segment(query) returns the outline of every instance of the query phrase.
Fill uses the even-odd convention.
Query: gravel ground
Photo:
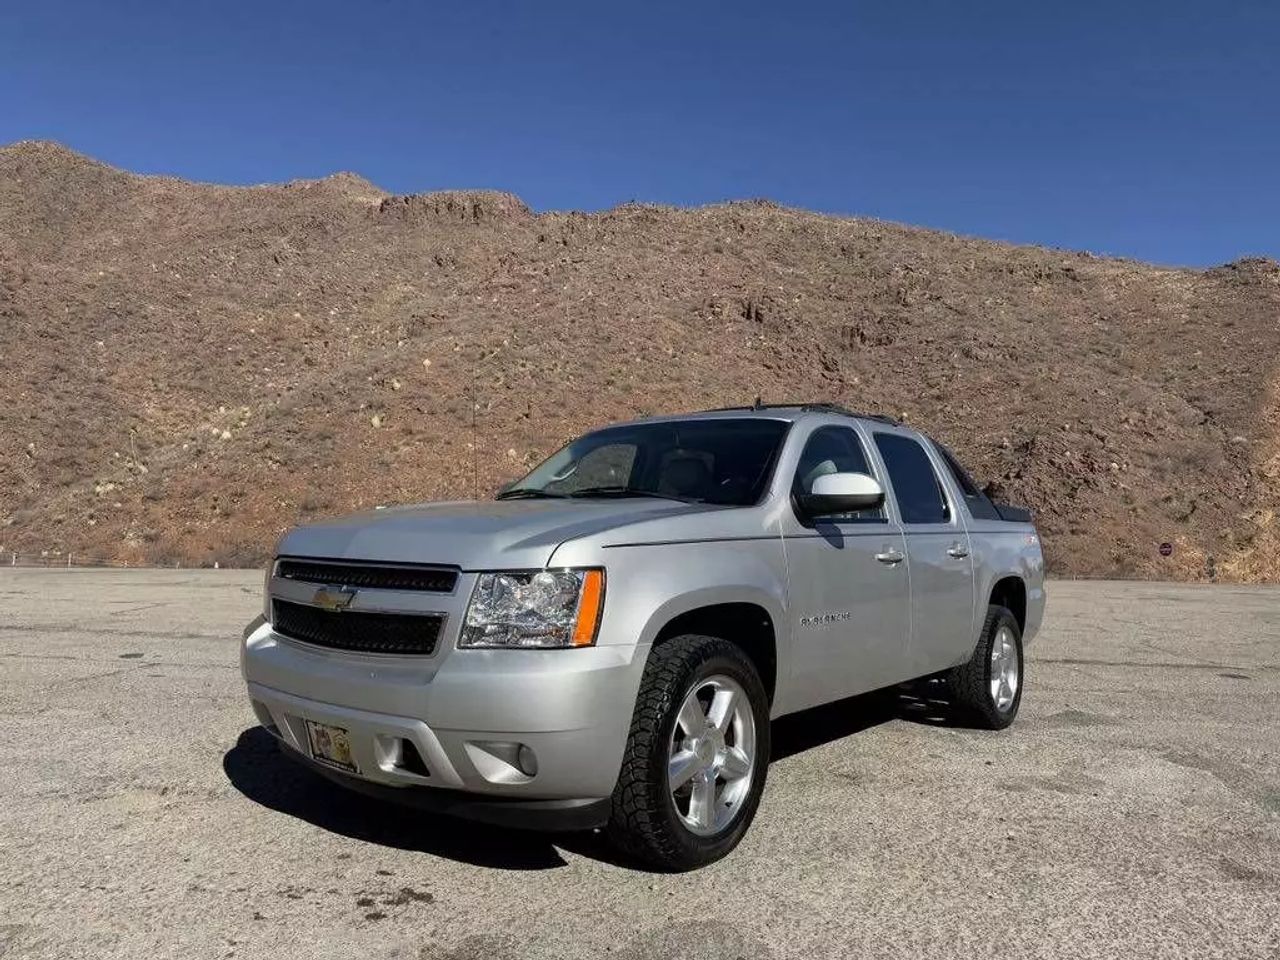
[[[777,724],[777,757],[757,821],[736,854],[693,875],[657,876],[618,862],[594,835],[550,839],[422,817],[348,795],[282,760],[253,723],[235,663],[239,630],[258,610],[261,575],[247,571],[0,571],[0,957],[553,958],[950,957],[954,956],[1276,958],[1280,943],[1280,589],[1103,582],[1052,583],[1046,629],[1030,651],[1029,684],[1018,724],[1004,733],[971,732],[934,721],[905,701],[861,697]]]

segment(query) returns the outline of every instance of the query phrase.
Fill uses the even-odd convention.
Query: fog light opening
[[[429,771],[419,751],[413,741],[406,739],[401,739],[400,757],[395,765],[406,772],[425,778],[429,776]]]
[[[533,750],[527,745],[522,744],[518,751],[517,760],[517,764],[522,773],[531,778],[537,775],[538,765],[536,756]]]
[[[530,747],[522,743],[511,741],[470,741],[465,744],[466,752],[478,774],[491,783],[508,784],[526,783],[533,779],[538,769],[536,754]]]

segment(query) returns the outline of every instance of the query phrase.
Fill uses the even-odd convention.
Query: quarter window
[[[851,428],[836,426],[824,426],[817,429],[810,435],[802,452],[793,483],[793,495],[809,494],[816,478],[825,474],[854,472],[872,475],[860,438]],[[823,522],[861,522],[885,520],[885,515],[882,506],[823,518]]]
[[[876,433],[874,439],[888,472],[903,524],[945,523],[950,520],[950,509],[941,485],[923,447],[913,439],[896,434]]]
[[[1001,519],[991,500],[977,486],[973,479],[950,452],[950,451],[935,440],[933,444],[936,450],[942,457],[949,469],[957,487],[960,491],[968,508],[970,515],[976,519]]]

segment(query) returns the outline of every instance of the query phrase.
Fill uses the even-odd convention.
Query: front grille
[[[334,584],[373,589],[402,590],[443,593],[449,593],[454,590],[458,577],[457,570],[445,568],[322,562],[288,559],[281,559],[276,566],[276,576],[286,579],[323,584]]]
[[[341,611],[332,611],[276,599],[273,603],[273,629],[281,635],[307,643],[332,649],[383,654],[429,655],[434,652],[445,617],[438,614],[412,614]]]

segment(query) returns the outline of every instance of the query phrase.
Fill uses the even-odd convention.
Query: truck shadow
[[[927,679],[867,693],[811,708],[776,720],[772,726],[771,764],[819,746],[854,735],[892,720],[897,720],[933,726],[958,727],[965,725],[955,711],[940,679]]]
[[[388,848],[422,852],[473,865],[525,872],[567,866],[560,849],[631,869],[640,866],[616,853],[599,831],[564,835],[518,831],[429,813],[351,792],[285,757],[274,738],[259,726],[244,730],[223,758],[223,769],[230,783],[245,797],[269,809],[306,822],[328,832]],[[896,719],[950,726],[946,704],[914,688],[871,693],[814,708],[776,720],[772,727],[772,761],[777,762]]]
[[[354,793],[287,759],[275,739],[260,726],[242,731],[235,745],[223,757],[223,769],[230,782],[241,794],[264,807],[299,819],[332,833],[389,848],[428,853],[473,865],[516,870],[542,870],[566,865],[548,834],[528,833],[454,819]]]

